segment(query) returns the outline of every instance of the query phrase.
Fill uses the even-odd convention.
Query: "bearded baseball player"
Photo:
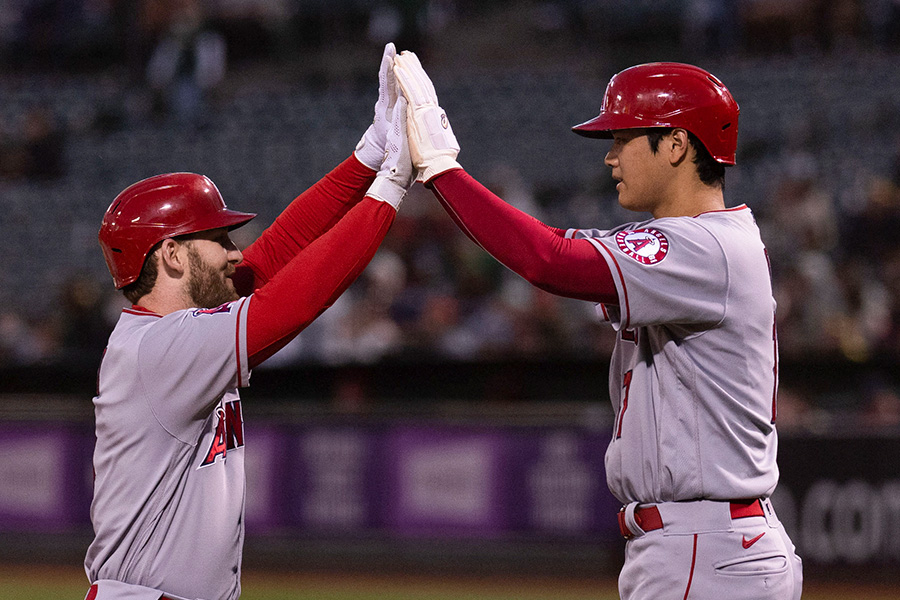
[[[242,253],[230,240],[229,232],[256,216],[228,209],[212,180],[193,173],[170,173],[139,181],[118,194],[103,218],[98,238],[113,279],[133,306],[124,310],[109,340],[99,372],[98,393],[94,399],[96,423],[95,478],[91,515],[95,537],[86,554],[85,569],[91,584],[87,599],[172,600],[232,600],[239,597],[245,502],[244,444],[252,444],[252,433],[245,433],[239,388],[247,386],[251,370],[284,346],[338,298],[369,262],[394,219],[398,207],[415,178],[406,140],[406,99],[398,97],[392,70],[394,46],[388,43],[382,58],[374,120],[351,156],[286,207],[272,225]]]
[[[626,543],[625,560],[619,579],[619,595],[628,600],[747,599],[798,599],[802,591],[802,565],[769,500],[778,480],[776,427],[777,351],[775,311],[766,251],[749,207],[725,208],[724,168],[735,163],[739,107],[721,80],[698,67],[677,63],[642,64],[616,74],[607,85],[599,116],[573,128],[579,135],[613,140],[604,160],[617,184],[618,200],[625,209],[650,213],[653,218],[608,230],[552,228],[508,205],[469,176],[456,161],[459,146],[431,82],[413,53],[405,52],[395,58],[395,75],[409,103],[408,126],[412,159],[425,182],[461,229],[497,260],[539,288],[563,296],[590,301],[618,333],[609,373],[609,390],[615,417],[605,461],[608,486],[624,505],[617,518]]]

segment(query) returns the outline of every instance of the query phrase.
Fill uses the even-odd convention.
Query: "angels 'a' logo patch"
[[[650,228],[644,228],[636,230],[622,231],[616,234],[615,239],[620,250],[629,257],[643,264],[650,265],[655,264],[663,260],[668,253],[669,243],[663,232]]]

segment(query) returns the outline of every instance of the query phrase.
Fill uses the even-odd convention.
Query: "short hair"
[[[140,273],[137,279],[131,283],[123,287],[122,291],[126,299],[133,304],[136,304],[142,297],[151,292],[156,282],[158,275],[158,267],[157,260],[154,255],[156,251],[161,247],[162,240],[153,246],[148,253],[145,259]]]
[[[693,162],[696,166],[699,178],[704,184],[715,187],[724,188],[725,172],[725,166],[715,160],[697,136],[688,131],[688,138],[691,145],[695,150],[695,157]],[[675,128],[649,128],[647,135],[649,144],[653,153],[657,153],[659,144],[662,138],[672,132]]]
[[[155,285],[159,270],[157,262],[153,257],[155,251],[159,249],[164,239],[152,246],[146,257],[139,276],[134,282],[123,287],[122,291],[125,296],[132,304],[136,304],[139,299],[145,295],[151,292]],[[202,231],[175,236],[171,238],[181,243],[188,243],[204,232]]]

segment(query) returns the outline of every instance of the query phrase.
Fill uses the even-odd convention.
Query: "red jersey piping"
[[[743,210],[748,209],[747,204],[743,204],[738,206],[729,208],[721,209],[706,211],[699,213],[692,218],[696,218],[702,215],[706,214],[722,212],[734,212]]]
[[[134,305],[130,308],[123,308],[123,312],[134,315],[143,316],[154,316],[162,319],[162,315],[138,305]]]

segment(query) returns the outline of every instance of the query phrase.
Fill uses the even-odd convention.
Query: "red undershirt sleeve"
[[[375,172],[361,164],[352,154],[328,174],[292,201],[259,238],[243,251],[243,261],[238,267],[233,279],[239,295],[249,295],[257,288],[264,285],[302,250],[321,235],[335,225],[350,209],[361,201],[375,177]]]
[[[255,367],[283,347],[336,300],[359,275],[371,260],[393,221],[396,211],[389,204],[367,197],[351,209],[335,224],[301,250],[263,286],[256,290],[249,304],[247,338],[250,367]]]
[[[510,205],[483,186],[462,169],[454,169],[438,176],[428,183],[438,200],[464,233],[501,263],[540,289],[557,295],[607,304],[618,304],[618,297],[612,275],[606,262],[588,240],[565,238],[565,230],[551,227]]]

